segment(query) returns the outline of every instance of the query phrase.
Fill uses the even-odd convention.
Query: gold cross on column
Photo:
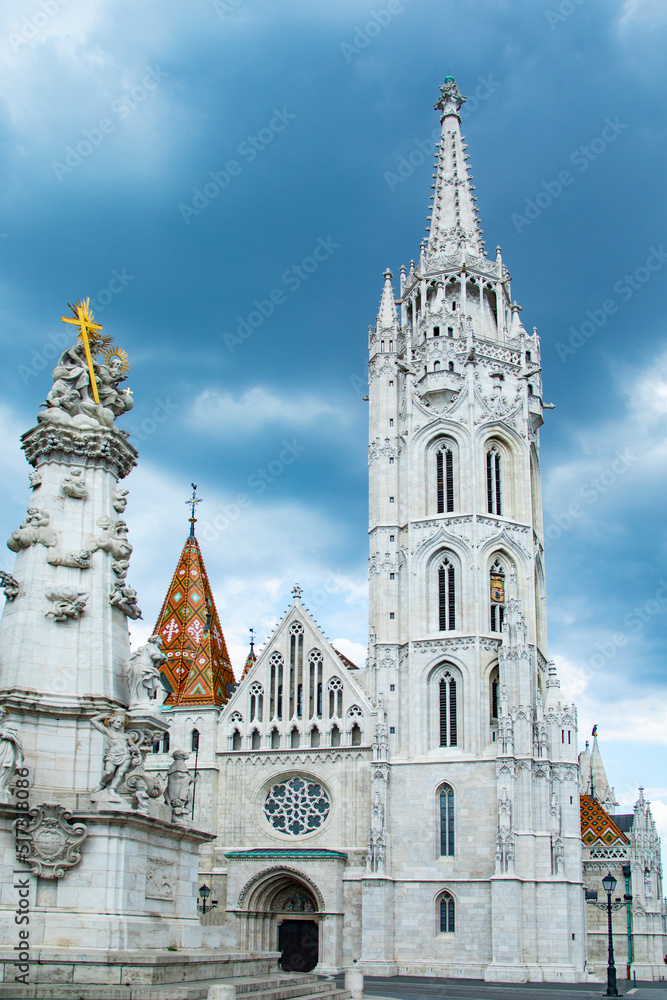
[[[94,400],[98,404],[100,403],[90,347],[89,333],[99,333],[103,329],[101,325],[93,322],[94,318],[89,307],[89,298],[75,302],[74,307],[68,303],[74,317],[62,317],[63,322],[81,327],[80,328],[79,340],[83,343],[89,372],[91,388]]]

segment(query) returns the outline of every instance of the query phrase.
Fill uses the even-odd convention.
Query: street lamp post
[[[618,997],[617,976],[614,961],[612,919],[612,910],[617,910],[632,900],[632,896],[626,893],[623,900],[619,900],[613,903],[611,898],[617,884],[617,879],[609,872],[602,881],[603,888],[607,896],[607,903],[599,903],[589,899],[588,902],[607,912],[608,947],[607,992],[603,995],[609,997]]]
[[[211,889],[204,882],[200,888],[199,888],[198,893],[201,898],[201,902],[197,901],[197,909],[203,914],[205,914],[218,906],[218,900],[212,900],[210,904],[206,904],[211,892]]]

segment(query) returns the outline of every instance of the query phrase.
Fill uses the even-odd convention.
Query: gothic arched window
[[[335,677],[328,682],[329,700],[329,718],[342,718],[342,702],[343,686],[342,682],[339,678]]]
[[[361,739],[362,735],[361,730],[358,724],[354,723],[352,727],[351,732],[350,744],[353,746],[361,746]]]
[[[312,748],[316,748],[320,747],[321,737],[320,731],[316,726],[311,729],[310,734],[310,745]]]
[[[331,730],[330,739],[330,745],[333,747],[339,747],[341,743],[341,732],[338,726],[334,725]]]
[[[457,682],[448,669],[441,678],[439,684],[439,746],[444,747],[458,746],[457,707]]]
[[[491,722],[495,724],[498,720],[499,694],[499,669],[496,665],[491,672],[489,684],[490,684],[490,714]]]
[[[241,750],[242,746],[242,739],[241,734],[238,729],[234,729],[232,736],[232,750],[236,751]]]
[[[309,671],[309,717],[312,718],[316,717],[321,719],[323,710],[323,657],[321,651],[317,649],[312,649],[308,655]]]
[[[440,791],[439,801],[440,807],[440,856],[454,856],[454,792],[450,785],[443,785]]]
[[[295,727],[291,730],[290,739],[290,746],[293,750],[300,747],[300,734],[298,729]]]
[[[261,738],[260,733],[257,729],[253,729],[251,737],[251,747],[254,751],[260,749],[261,745]]]
[[[303,712],[303,650],[304,640],[303,627],[300,622],[294,621],[290,629],[290,668],[289,691],[289,718],[297,717],[301,719]]]
[[[199,732],[196,728],[192,730],[191,737],[191,748],[192,752],[197,752],[199,748],[199,740],[200,736]]]
[[[502,490],[501,467],[501,458],[500,453],[494,445],[486,454],[487,507],[489,513],[497,515],[502,515]]]
[[[454,567],[448,559],[444,559],[438,570],[438,609],[439,631],[456,629],[456,605],[455,582],[455,572]]]
[[[270,718],[275,718],[282,719],[283,703],[283,677],[284,663],[282,655],[275,651],[270,658],[270,678],[269,701],[269,712]]]
[[[437,514],[454,511],[453,457],[452,450],[447,447],[441,447],[436,454],[436,478]]]
[[[444,892],[439,899],[439,925],[441,933],[455,933],[455,904],[452,895],[448,892]]]
[[[271,749],[280,749],[280,734],[278,729],[274,727],[271,731],[270,738],[270,743]]]
[[[506,576],[504,567],[500,560],[496,559],[490,569],[490,625],[491,631],[498,632],[502,631],[505,609],[505,582]]]
[[[170,748],[170,736],[168,732],[163,734],[162,743],[162,752],[167,753]]]
[[[250,688],[250,721],[262,721],[263,711],[263,686],[258,682],[254,682]]]

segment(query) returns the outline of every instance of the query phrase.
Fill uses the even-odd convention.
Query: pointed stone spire
[[[441,112],[442,133],[437,148],[437,158],[433,200],[428,241],[428,252],[431,256],[435,251],[443,249],[451,254],[464,248],[476,256],[482,256],[484,252],[482,231],[478,220],[472,178],[468,171],[466,149],[460,129],[460,108],[466,99],[460,93],[453,77],[447,77],[440,89],[440,96],[434,107]]]
[[[613,813],[618,804],[615,800],[614,792],[609,783],[599,747],[597,738],[594,734],[593,744],[590,755],[590,763],[591,781],[592,789],[591,793],[604,807],[609,812]]]
[[[245,678],[252,668],[257,659],[257,657],[254,651],[254,629],[250,628],[250,647],[248,655],[246,659],[241,677],[241,681]]]
[[[164,703],[175,707],[190,705],[224,705],[229,698],[229,686],[234,684],[234,675],[217,611],[197,539],[192,532],[186,541],[154,630],[163,639],[163,650],[168,658],[163,670],[172,691]]]
[[[391,270],[387,269],[384,273],[385,282],[376,321],[376,332],[379,334],[383,332],[391,332],[397,334],[399,329],[399,320],[395,300],[392,280],[393,276]]]

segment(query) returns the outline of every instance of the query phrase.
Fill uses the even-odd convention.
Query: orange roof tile
[[[196,538],[191,534],[187,539],[154,630],[163,638],[163,649],[167,657],[163,670],[173,690],[164,703],[174,706],[214,704],[220,706],[228,701],[228,685],[234,683],[234,675],[200,549]]]
[[[581,823],[581,837],[585,846],[612,846],[620,844],[628,844],[629,840],[614,822],[603,807],[594,797],[587,795],[582,795],[580,799]]]

